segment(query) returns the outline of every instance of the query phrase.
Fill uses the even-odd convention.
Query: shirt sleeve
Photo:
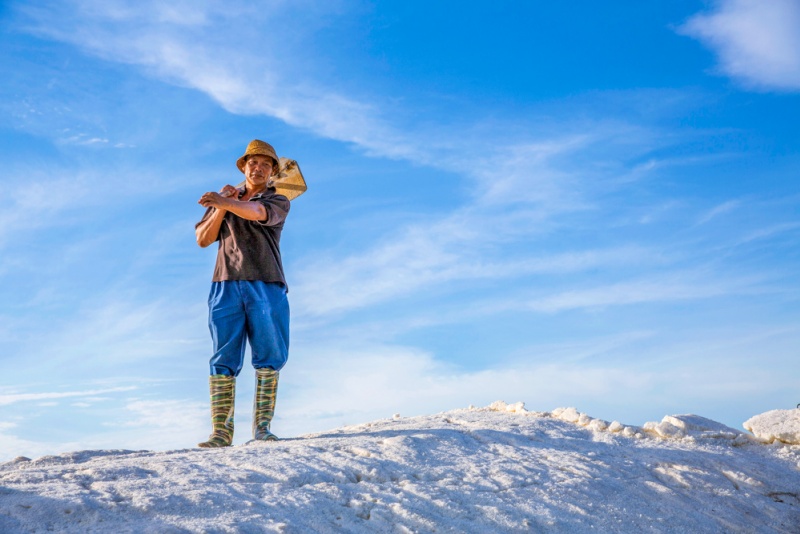
[[[286,196],[278,194],[273,194],[257,199],[265,207],[267,214],[266,220],[258,221],[260,225],[269,226],[277,226],[283,224],[287,216],[290,209],[290,202]]]
[[[208,207],[203,216],[200,221],[199,221],[195,224],[195,228],[196,228],[205,221],[207,220],[211,213],[214,208],[210,207]]]

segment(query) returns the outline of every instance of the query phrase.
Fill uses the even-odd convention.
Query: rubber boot
[[[203,448],[213,448],[230,446],[232,442],[234,431],[235,381],[235,377],[223,375],[212,375],[209,379],[211,406],[212,433],[207,441],[197,444]]]
[[[278,440],[277,436],[271,433],[270,426],[274,414],[276,399],[278,380],[278,371],[266,368],[261,369],[256,369],[256,381],[253,414],[253,438],[256,440],[267,441]]]

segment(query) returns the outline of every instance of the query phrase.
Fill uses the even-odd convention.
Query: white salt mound
[[[490,406],[415,417],[399,416],[296,438],[215,449],[192,449],[162,452],[140,451],[83,451],[32,459],[21,457],[0,465],[0,533],[173,532],[380,533],[443,532],[560,532],[567,533],[714,532],[800,533],[800,445],[766,445],[754,438],[729,438],[748,435],[695,415],[676,415],[638,428],[594,418],[573,408],[559,408],[549,413],[526,410],[523,403],[496,402]],[[789,411],[795,424],[781,438],[798,437],[797,412]],[[772,420],[769,413],[750,420]],[[788,415],[775,416],[785,426]]]
[[[793,409],[791,410],[772,410],[753,417],[743,423],[744,428],[751,432],[758,438],[767,442],[771,443],[777,440],[787,444],[800,444],[800,409]]]

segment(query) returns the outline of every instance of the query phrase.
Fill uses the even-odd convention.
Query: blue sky
[[[695,413],[738,427],[751,415],[800,403],[800,279],[800,189],[797,185],[800,160],[800,6],[796,1],[572,2],[183,2],[74,1],[6,2],[0,13],[0,159],[0,363],[0,456],[10,458],[89,448],[189,448],[208,434],[206,299],[215,253],[195,246],[193,226],[204,210],[195,203],[202,193],[241,180],[234,163],[252,138],[264,139],[301,165],[310,191],[295,201],[282,240],[292,311],[292,353],[281,379],[274,431],[286,437],[389,416],[431,413],[503,399],[538,411],[571,405],[596,417],[638,425],[668,414]],[[248,439],[253,373],[247,366],[238,383],[236,444]]]

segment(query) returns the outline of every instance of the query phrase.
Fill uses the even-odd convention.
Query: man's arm
[[[196,233],[196,240],[198,245],[204,248],[209,246],[217,240],[222,223],[226,214],[225,210],[215,208],[197,224],[195,229]]]
[[[232,197],[227,197],[215,192],[206,192],[198,202],[205,207],[214,207],[219,211],[221,210],[228,211],[244,219],[254,221],[265,221],[267,218],[267,212],[263,205],[257,202],[241,201]]]
[[[248,220],[266,222],[268,215],[266,209],[261,203],[238,200],[236,195],[239,191],[232,186],[226,185],[220,193],[208,192],[203,195],[198,202],[205,207],[214,209],[196,226],[196,239],[199,246],[206,247],[213,243],[217,240],[221,226],[225,216],[228,211],[244,219]]]

